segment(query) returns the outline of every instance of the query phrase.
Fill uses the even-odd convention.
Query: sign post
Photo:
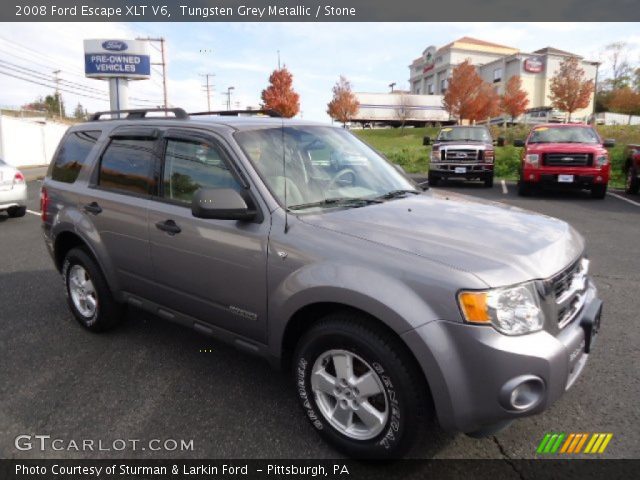
[[[149,79],[151,72],[151,65],[147,42],[136,40],[90,39],[84,41],[85,63],[85,77],[90,78],[109,80],[110,100],[110,110],[125,110],[128,106],[128,80],[140,80]]]

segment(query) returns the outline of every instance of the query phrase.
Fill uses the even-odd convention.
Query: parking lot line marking
[[[508,192],[507,186],[505,180],[501,180],[502,189],[502,193],[506,195]]]
[[[607,194],[614,197],[624,201],[626,202],[640,207],[640,203],[632,200],[620,195],[611,192],[607,192]]]
[[[41,214],[42,213],[38,212],[27,209],[27,213],[29,213],[33,215],[40,216]]]

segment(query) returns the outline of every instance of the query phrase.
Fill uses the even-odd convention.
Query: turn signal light
[[[465,317],[468,322],[481,323],[491,323],[491,318],[488,311],[487,304],[487,292],[463,292],[459,294],[459,301]]]

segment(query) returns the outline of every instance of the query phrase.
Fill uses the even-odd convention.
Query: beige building
[[[467,60],[476,67],[480,76],[487,82],[494,85],[497,92],[502,95],[507,81],[513,76],[518,75],[522,77],[522,86],[528,95],[530,109],[538,109],[551,106],[550,96],[550,80],[556,73],[560,64],[565,58],[574,56],[579,58],[587,79],[597,80],[598,62],[589,61],[577,55],[550,47],[544,48],[531,53],[522,52],[514,48],[467,37],[463,37],[440,48],[431,46],[424,50],[422,56],[414,60],[410,66],[410,85],[412,94],[441,95],[446,91],[448,79],[454,67]],[[589,106],[573,114],[574,119],[585,118],[593,112],[593,94]]]

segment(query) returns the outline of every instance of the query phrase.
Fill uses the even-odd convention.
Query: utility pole
[[[161,66],[162,70],[163,97],[163,108],[168,108],[167,78],[167,69],[165,53],[165,41],[164,37],[160,37],[154,38],[150,37],[142,38],[140,37],[135,39],[138,40],[152,42],[156,42],[160,43],[161,62],[152,62],[151,65]],[[165,112],[165,116],[167,116],[167,112]]]
[[[55,70],[51,73],[53,73],[55,80],[56,88],[55,93],[55,97],[58,104],[59,116],[61,119],[62,117],[62,104],[59,90],[59,86],[60,80],[59,75],[61,72],[61,70]]]
[[[231,86],[229,86],[226,93],[227,97],[227,110],[230,110],[231,108],[231,91],[235,89],[235,87]]]
[[[207,98],[207,111],[211,111],[211,95],[214,85],[210,84],[210,83],[209,79],[214,77],[216,75],[212,73],[208,73],[206,74],[201,74],[201,76],[205,78],[205,83],[203,86],[205,90]]]

